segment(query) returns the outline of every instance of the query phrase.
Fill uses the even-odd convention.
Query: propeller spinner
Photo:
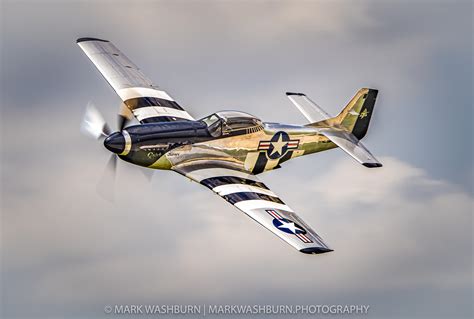
[[[108,125],[101,114],[92,103],[88,103],[81,126],[81,132],[97,140],[104,138],[104,146],[113,153],[108,161],[101,179],[98,185],[98,192],[105,198],[109,200],[113,200],[113,189],[109,188],[113,186],[116,174],[117,160],[117,155],[125,155],[130,151],[131,141],[129,134],[123,130],[131,117],[130,111],[123,105],[122,106],[118,118],[118,131],[112,133]]]

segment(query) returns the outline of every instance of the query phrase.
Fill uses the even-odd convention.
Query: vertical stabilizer
[[[335,122],[339,124],[360,140],[366,135],[369,125],[370,120],[372,115],[378,91],[379,90],[364,88],[359,90],[356,94],[342,111],[335,119]]]

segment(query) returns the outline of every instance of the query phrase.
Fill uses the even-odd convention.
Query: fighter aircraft
[[[378,90],[365,88],[359,90],[339,115],[332,117],[303,93],[285,93],[309,123],[304,125],[297,125],[263,122],[255,116],[239,111],[220,111],[197,120],[191,115],[167,93],[151,82],[138,67],[109,41],[95,38],[80,38],[76,42],[123,101],[118,131],[112,133],[97,108],[87,107],[81,129],[97,139],[104,138],[104,145],[112,154],[114,162],[117,157],[129,163],[153,169],[172,170],[210,189],[299,251],[308,254],[318,254],[332,251],[322,238],[256,176],[260,173],[279,168],[284,162],[297,157],[331,149],[338,147],[366,167],[374,168],[383,166],[360,141],[366,135],[377,95]],[[140,124],[127,126],[132,114]]]

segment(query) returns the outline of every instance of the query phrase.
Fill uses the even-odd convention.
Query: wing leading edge
[[[315,231],[308,225],[288,206],[274,193],[254,175],[247,172],[237,165],[221,161],[201,162],[197,161],[190,164],[173,166],[173,170],[207,187],[279,237],[301,252],[309,254],[318,254],[332,251]]]
[[[95,38],[80,38],[76,42],[120,97],[124,103],[132,112],[135,117],[142,123],[163,122],[183,120],[194,120],[194,118],[187,112],[169,95],[158,87],[153,84],[151,80],[146,77],[137,66],[109,41]]]

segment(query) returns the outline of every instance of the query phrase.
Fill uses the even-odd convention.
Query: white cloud
[[[3,54],[5,106],[2,115],[2,195],[2,269],[5,313],[34,317],[54,313],[66,318],[74,308],[79,315],[101,316],[103,304],[124,302],[191,301],[220,302],[354,302],[370,303],[377,318],[402,311],[409,315],[451,317],[472,315],[472,195],[448,182],[431,177],[437,171],[459,170],[458,159],[469,161],[463,152],[439,152],[439,145],[456,146],[447,134],[437,135],[434,149],[426,146],[442,120],[444,131],[457,130],[461,110],[446,112],[446,105],[462,105],[462,74],[456,71],[456,51],[463,51],[463,18],[455,15],[463,7],[407,6],[328,3],[307,3],[303,6],[280,2],[272,7],[244,4],[230,7],[223,4],[207,7],[198,2],[174,5],[147,3],[135,5],[97,4],[92,11],[89,4],[33,6],[29,3],[4,5],[5,44]],[[338,150],[290,162],[281,169],[262,176],[265,181],[336,249],[331,255],[311,256],[300,254],[209,191],[169,172],[158,172],[150,189],[139,173],[121,162],[118,183],[119,202],[112,206],[95,195],[95,184],[108,156],[100,146],[78,137],[78,124],[85,105],[91,97],[102,110],[109,104],[109,118],[114,118],[118,99],[74,44],[75,37],[91,35],[110,38],[150,76],[172,93],[192,114],[203,115],[221,108],[237,108],[254,113],[265,120],[305,122],[281,93],[287,90],[302,90],[332,113],[337,112],[359,86],[372,84],[381,89],[379,107],[367,141],[377,146],[376,153],[396,154],[406,160],[383,158],[384,168],[375,170],[364,169]],[[423,169],[412,165],[417,154],[421,154]],[[429,85],[431,79],[445,79],[434,87]],[[466,150],[461,133],[456,140]],[[435,158],[441,162],[437,167],[429,166]],[[454,96],[461,100],[446,100],[440,98]]]
[[[43,192],[29,197],[27,207],[10,208],[5,219],[5,267],[19,287],[25,284],[20,274],[28,273],[29,291],[21,291],[35,308],[45,304],[50,307],[79,305],[90,310],[93,305],[126,302],[245,302],[265,300],[262,295],[291,303],[301,301],[322,300],[337,303],[345,301],[343,292],[354,294],[363,291],[362,300],[384,314],[396,311],[389,306],[379,306],[377,302],[380,291],[394,292],[405,289],[421,291],[428,285],[443,295],[450,291],[461,291],[472,285],[471,236],[473,198],[447,182],[433,180],[420,169],[391,158],[382,158],[384,168],[368,170],[345,158],[328,167],[327,172],[309,174],[306,168],[262,177],[289,204],[331,244],[335,251],[329,254],[314,256],[300,254],[203,187],[167,172],[157,172],[151,190],[144,187],[136,171],[122,167],[119,182],[119,194],[121,198],[115,206],[104,203],[94,193],[85,190],[92,187],[93,178],[79,178],[88,171],[77,172],[66,170],[43,181]],[[68,192],[64,193],[58,179],[72,180]],[[438,307],[451,307],[446,303]]]

